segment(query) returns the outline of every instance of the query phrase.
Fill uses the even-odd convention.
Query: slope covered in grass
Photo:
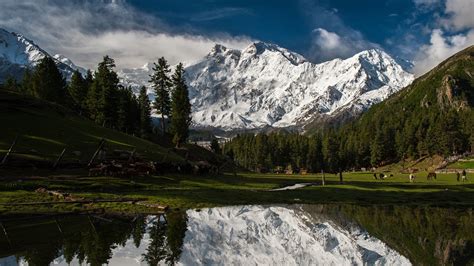
[[[94,124],[89,120],[77,115],[68,109],[61,106],[8,91],[0,90],[0,154],[4,154],[18,134],[17,145],[16,143],[12,160],[20,158],[51,161],[55,160],[64,148],[67,149],[64,157],[64,161],[75,162],[87,162],[96,150],[101,139],[106,139],[105,147],[109,152],[117,149],[132,151],[134,148],[139,155],[150,160],[180,162],[183,158],[161,146],[145,140]]]

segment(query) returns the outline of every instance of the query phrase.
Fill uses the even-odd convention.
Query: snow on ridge
[[[225,130],[258,128],[267,126],[282,127],[303,125],[309,122],[317,115],[332,115],[346,109],[351,110],[355,104],[369,104],[361,107],[364,111],[374,102],[378,102],[388,97],[392,93],[410,84],[414,76],[407,72],[392,58],[382,50],[374,49],[361,52],[346,60],[336,59],[318,64],[309,63],[301,56],[272,44],[254,43],[241,51],[228,49],[219,44],[200,62],[186,68],[191,100],[193,107],[193,122],[195,127],[217,127]],[[243,123],[237,118],[244,117],[247,122]],[[370,96],[376,97],[374,99],[364,100]],[[379,94],[372,92],[379,90]]]
[[[396,60],[382,50],[374,49],[363,51],[345,60],[337,59],[317,64],[307,61],[303,56],[276,45],[262,42],[255,42],[241,50],[231,49],[217,43],[202,60],[185,67],[192,109],[193,128],[216,128],[228,131],[246,129],[258,129],[266,127],[293,127],[300,128],[322,116],[335,116],[344,112],[350,115],[357,115],[366,110],[373,104],[377,103],[410,84],[414,77],[398,64]],[[136,88],[144,85],[149,87],[150,64],[140,68],[120,70],[118,73],[122,83]]]
[[[328,220],[316,222],[310,215],[302,210],[297,210],[284,207],[268,207],[267,206],[240,206],[204,209],[199,211],[193,210],[188,210],[188,227],[179,264],[184,265],[310,265],[411,265],[408,259],[359,228],[347,229],[342,229]]]
[[[14,32],[10,32],[4,29],[0,28],[0,80],[10,75],[14,76],[19,73],[9,73],[11,68],[20,69],[33,68],[37,66],[41,59],[50,55],[31,40],[20,34]],[[70,79],[74,70],[79,70],[82,74],[86,74],[86,70],[77,66],[69,59],[61,55],[56,55],[52,57],[55,61],[58,67],[66,78]]]

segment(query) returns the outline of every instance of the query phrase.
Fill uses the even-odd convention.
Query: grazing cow
[[[95,176],[106,175],[107,173],[107,166],[102,163],[94,167],[89,169],[89,176]]]
[[[375,180],[379,179],[377,178],[377,174],[375,172],[373,175]]]
[[[115,161],[111,161],[111,163],[107,165],[106,164],[107,173],[108,175],[113,176],[119,176],[122,171],[124,165],[116,163]]]
[[[434,179],[435,181],[437,176],[435,172],[430,172],[429,174],[428,172],[427,178],[428,182],[429,180],[433,180]]]
[[[414,182],[415,176],[416,175],[410,174],[409,176],[409,180],[410,182]]]
[[[380,172],[379,177],[382,181],[385,177],[386,176],[382,173],[381,174]]]
[[[149,175],[156,172],[156,166],[151,162],[136,162],[134,165],[135,168],[137,172],[141,175]]]

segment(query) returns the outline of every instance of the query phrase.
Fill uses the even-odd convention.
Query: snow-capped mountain
[[[337,221],[321,214],[307,211],[304,206],[272,206],[249,205],[212,208],[198,210],[187,210],[187,224],[180,255],[176,265],[413,265],[407,258],[380,240],[369,234],[366,230],[355,224],[342,225]],[[108,265],[147,265],[143,258],[150,248],[155,249],[163,247],[151,246],[152,242],[150,231],[153,226],[154,216],[148,216],[146,230],[139,246],[135,245],[133,238],[128,239],[120,245],[116,245],[109,254]],[[64,256],[61,255],[53,261],[52,265],[82,265],[76,257],[68,264]],[[14,256],[0,259],[0,264],[13,262],[15,266]],[[161,260],[157,265],[165,265],[166,250],[163,251]],[[26,265],[26,261],[22,259],[18,265]]]
[[[38,64],[40,60],[46,56],[50,56],[49,54],[38,46],[32,41],[21,35],[13,32],[10,32],[0,28],[0,82],[4,81],[9,75],[17,78],[21,77],[26,68],[34,68]],[[66,78],[69,79],[76,68],[82,73],[86,73],[84,69],[77,66],[69,59],[61,55],[55,55],[53,57],[57,63],[58,67],[63,73]]]
[[[184,265],[330,265],[411,265],[410,261],[378,239],[370,235],[362,228],[355,226],[344,228],[329,219],[312,214],[298,207],[254,206],[239,206],[203,209],[199,211],[187,210],[188,219],[187,228],[179,264]]]
[[[197,128],[214,128],[226,130],[251,129],[260,129],[266,127],[295,127],[300,128],[312,123],[333,118],[342,119],[357,115],[411,83],[414,77],[408,72],[389,55],[383,51],[376,49],[364,51],[344,60],[336,59],[318,64],[313,64],[300,55],[273,44],[255,42],[243,50],[229,49],[221,45],[215,45],[208,55],[200,61],[186,67],[186,78],[188,83],[193,112],[193,126]],[[151,72],[151,63],[139,68],[119,71],[122,82],[134,86],[148,85],[149,76]]]
[[[404,70],[396,61],[385,52],[375,49],[364,51],[344,60],[336,59],[318,64],[313,64],[297,54],[275,45],[258,42],[252,44],[242,51],[227,48],[221,45],[216,45],[203,61],[186,68],[193,111],[193,121],[197,127],[217,127],[225,130],[262,128],[267,126],[282,127],[303,126],[319,118],[335,116],[345,112],[352,114],[359,114],[370,106],[383,100],[395,92],[411,83],[413,79],[413,75]]]

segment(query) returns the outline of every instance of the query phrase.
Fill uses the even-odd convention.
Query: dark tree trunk
[[[162,118],[161,122],[162,130],[162,134],[164,137],[165,133],[165,122],[164,115],[162,112],[161,116]]]

